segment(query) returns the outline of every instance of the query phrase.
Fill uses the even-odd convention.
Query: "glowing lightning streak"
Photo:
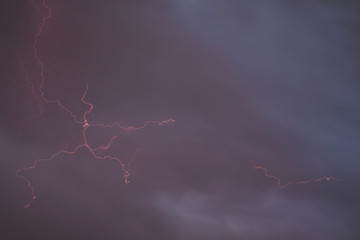
[[[134,126],[124,127],[120,125],[120,123],[116,122],[110,125],[102,124],[89,124],[87,117],[94,108],[94,105],[85,100],[88,90],[88,85],[86,80],[86,88],[81,98],[81,102],[88,106],[88,109],[84,113],[81,120],[78,120],[73,112],[66,107],[58,100],[49,100],[45,97],[44,90],[45,79],[44,68],[44,62],[38,57],[38,45],[39,39],[47,22],[52,16],[51,8],[47,5],[46,0],[42,0],[42,7],[47,10],[47,15],[42,18],[42,23],[38,31],[35,36],[33,47],[35,59],[40,66],[40,73],[41,81],[37,90],[40,95],[36,94],[34,84],[30,81],[26,70],[21,59],[19,60],[21,68],[24,72],[26,77],[26,81],[32,86],[32,94],[39,99],[39,103],[38,108],[39,112],[26,119],[21,125],[26,124],[24,123],[30,119],[39,117],[43,113],[43,109],[39,106],[42,104],[48,104],[55,103],[72,117],[75,123],[82,125],[82,143],[76,146],[72,151],[61,149],[47,158],[35,160],[31,166],[16,170],[16,176],[24,180],[30,190],[32,196],[31,200],[23,207],[28,208],[36,198],[35,188],[29,179],[21,174],[22,173],[36,168],[39,163],[53,160],[61,154],[72,155],[78,152],[79,149],[84,148],[88,150],[92,155],[95,158],[99,160],[113,160],[119,163],[124,173],[124,180],[127,185],[129,182],[128,178],[130,174],[127,169],[127,167],[119,158],[109,155],[102,156],[97,153],[100,151],[105,151],[109,149],[117,136],[113,136],[106,145],[94,148],[89,145],[86,134],[86,130],[90,127],[98,127],[109,128],[116,127],[129,132],[143,129],[151,124],[161,126],[176,122],[174,119],[170,119],[162,121],[146,121],[141,127],[132,127]],[[42,10],[39,6],[35,4],[33,0],[29,0],[38,10]],[[136,154],[137,150],[136,150],[130,161],[132,161]]]
[[[34,169],[40,162],[49,161],[62,154],[72,155],[76,153],[81,148],[85,148],[89,150],[93,157],[99,160],[113,160],[118,162],[122,168],[124,175],[124,180],[127,185],[129,182],[128,178],[130,175],[124,163],[118,158],[111,155],[101,156],[96,153],[99,151],[104,151],[108,150],[111,146],[113,142],[117,137],[116,135],[112,137],[107,145],[102,146],[95,148],[91,147],[88,143],[88,140],[86,136],[86,131],[91,125],[88,123],[87,116],[94,108],[92,104],[84,100],[87,93],[88,88],[87,86],[83,96],[81,99],[81,101],[89,106],[89,109],[84,113],[83,118],[83,128],[82,133],[83,139],[83,143],[75,147],[73,151],[64,150],[60,150],[52,155],[48,158],[35,160],[35,162],[29,167],[20,169],[16,171],[16,176],[24,180],[28,186],[31,191],[32,197],[31,201],[27,203],[24,207],[26,208],[30,206],[32,202],[36,199],[35,189],[28,178],[25,177],[20,173]],[[128,130],[139,130],[145,128],[148,124],[152,123],[160,126],[171,123],[176,121],[173,119],[163,121],[159,122],[155,121],[147,121],[143,126],[137,127],[122,127],[119,123],[113,124],[123,129]],[[97,126],[107,126],[109,125],[104,125],[94,124]]]
[[[41,82],[39,88],[40,93],[42,98],[46,101],[48,99],[45,99],[43,90],[45,81],[44,68],[44,62],[39,58],[38,53],[38,45],[39,39],[45,27],[47,22],[52,16],[52,12],[51,8],[47,5],[46,0],[42,0],[42,4],[44,8],[46,8],[48,14],[44,17],[42,18],[42,22],[38,31],[35,36],[35,39],[33,45],[34,52],[34,56],[36,60],[40,66],[41,69],[40,70]],[[34,4],[34,2],[31,3]]]
[[[254,165],[253,168],[257,170],[261,170],[263,171],[265,176],[269,178],[271,178],[275,180],[277,184],[280,189],[283,189],[291,185],[298,185],[305,184],[313,182],[318,183],[316,182],[327,181],[332,181],[339,182],[343,181],[341,179],[337,179],[333,177],[324,176],[316,179],[311,179],[302,181],[294,182],[289,182],[285,184],[281,184],[281,182],[280,178],[274,175],[269,174],[268,169],[259,165]]]
[[[82,125],[81,121],[78,121],[75,115],[72,111],[63,105],[58,99],[54,100],[50,100],[45,97],[44,89],[45,81],[44,66],[44,62],[40,58],[38,52],[38,45],[40,37],[43,31],[46,26],[47,21],[52,17],[52,12],[51,8],[47,5],[46,0],[42,0],[42,7],[46,9],[47,15],[42,18],[41,24],[37,32],[36,32],[33,44],[34,57],[37,63],[40,67],[40,83],[36,90],[35,84],[30,81],[27,71],[19,54],[18,53],[20,65],[25,75],[26,82],[31,85],[33,95],[37,98],[38,102],[38,113],[34,114],[23,120],[20,124],[19,128],[19,132],[21,132],[21,128],[30,120],[41,116],[44,111],[42,107],[43,104],[51,104],[55,103],[72,117],[76,123]],[[32,0],[29,1],[41,12],[41,8]],[[38,93],[35,92],[38,91]]]

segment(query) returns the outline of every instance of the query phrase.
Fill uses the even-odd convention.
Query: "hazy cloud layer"
[[[53,161],[41,164],[28,175],[35,185],[38,198],[27,210],[22,207],[30,196],[23,181],[14,177],[16,169],[30,165],[35,159],[46,157],[62,148],[70,149],[81,141],[81,128],[54,105],[47,106],[43,115],[26,123],[19,134],[18,127],[22,120],[36,110],[36,103],[28,88],[20,87],[25,83],[16,52],[22,56],[33,82],[39,81],[39,67],[33,57],[32,40],[45,12],[40,12],[28,1],[2,3],[1,39],[1,119],[0,132],[1,160],[2,222],[4,239],[215,239],[300,239],[340,239],[355,240],[360,238],[360,232],[357,226],[360,214],[359,173],[360,136],[359,33],[359,7],[356,1],[206,1],[202,0],[118,1],[47,1],[54,12],[39,40],[39,56],[45,61],[46,93],[49,99],[59,99],[79,117],[87,108],[80,100],[87,79],[89,86],[87,99],[96,106],[88,120],[94,123],[118,121],[126,126],[140,126],[147,120],[176,119],[176,123],[160,127],[153,125],[132,134],[120,133],[110,151],[129,162],[137,148],[136,158],[130,164],[130,184],[124,185],[121,168],[116,162],[95,160],[85,149],[72,156],[61,155]],[[264,176],[264,171],[252,169],[254,164],[260,164],[280,178],[282,184],[329,176],[343,180],[295,185],[280,190],[275,180]],[[88,136],[92,143],[106,142],[115,130],[91,129]]]

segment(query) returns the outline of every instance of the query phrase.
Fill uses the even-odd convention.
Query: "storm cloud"
[[[33,45],[34,37],[46,12],[39,1],[17,1],[2,2],[1,41],[1,121],[0,125],[1,157],[2,234],[4,239],[203,239],[211,240],[229,239],[317,239],[359,239],[360,194],[359,161],[360,150],[359,19],[359,4],[355,1],[238,1],[172,0],[150,1],[46,1],[53,13],[39,39],[38,54],[44,62],[45,92],[48,99],[58,99],[79,118],[88,107],[80,101],[87,81],[89,89],[86,99],[96,107],[89,115],[89,122],[110,124],[117,121],[126,126],[142,126],[146,120],[160,121],[172,118],[177,122],[162,126],[151,124],[146,128],[129,134],[115,129],[89,129],[90,143],[105,142],[116,132],[119,136],[110,150],[129,164],[130,184],[125,184],[121,167],[116,161],[98,161],[84,148],[72,156],[62,155],[51,161],[42,163],[26,174],[34,184],[37,198],[28,209],[22,208],[31,196],[23,180],[15,177],[16,170],[28,166],[38,158],[45,158],[62,148],[71,149],[81,141],[81,128],[54,104],[47,104],[42,115],[29,121],[19,130],[22,120],[36,112],[36,100],[27,86],[19,61],[20,55],[32,82],[39,82],[39,66],[34,58]],[[331,176],[342,181],[322,181],[279,188],[276,179],[265,176],[263,171],[254,169],[253,165],[261,165],[284,184]]]

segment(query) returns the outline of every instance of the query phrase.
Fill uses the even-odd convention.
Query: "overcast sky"
[[[95,106],[86,118],[91,124],[119,122],[123,126],[141,126],[147,121],[177,120],[168,124],[148,123],[144,129],[129,132],[118,128],[88,127],[87,138],[91,146],[106,145],[111,137],[118,136],[104,155],[116,156],[128,167],[130,184],[125,184],[123,170],[117,161],[96,159],[85,146],[72,155],[61,154],[50,161],[42,162],[23,174],[34,187],[36,198],[28,208],[23,208],[33,197],[24,179],[15,176],[17,169],[29,167],[38,159],[47,158],[61,149],[71,151],[82,142],[82,125],[77,123],[58,105],[39,102],[37,90],[41,84],[41,67],[34,52],[34,40],[48,11],[41,0],[10,0],[0,4],[0,80],[0,139],[1,239],[59,239],[192,240],[234,240],[242,239],[265,240],[355,240],[360,239],[358,224],[360,217],[360,140],[360,83],[359,52],[360,32],[359,5],[357,1],[213,0],[123,0],[85,1],[49,0],[45,2],[52,12],[42,31],[36,46],[37,58],[44,63],[44,97],[49,100],[58,100],[81,121],[89,106],[80,100],[88,83],[86,100]],[[329,181],[316,179],[324,176],[335,177]],[[40,110],[42,114],[23,123]],[[312,180],[304,185],[295,183]],[[31,84],[35,85],[35,95],[31,89]],[[265,167],[267,172],[253,166]]]

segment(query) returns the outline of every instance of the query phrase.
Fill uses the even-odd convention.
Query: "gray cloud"
[[[129,161],[135,148],[140,149],[130,167],[130,184],[124,185],[120,166],[116,162],[95,160],[84,150],[71,157],[63,155],[29,173],[36,186],[38,198],[29,209],[21,209],[27,191],[21,180],[12,177],[16,170],[65,146],[71,148],[79,141],[79,129],[55,106],[48,106],[43,117],[31,121],[24,127],[22,136],[18,137],[17,126],[34,106],[30,96],[26,96],[5,76],[1,77],[6,84],[2,91],[1,125],[3,156],[4,215],[2,219],[7,239],[37,238],[42,239],[246,239],[358,239],[360,233],[355,225],[360,213],[358,205],[360,180],[358,176],[359,134],[358,54],[359,24],[357,3],[353,1],[342,2],[304,1],[300,3],[285,1],[168,1],[152,2],[143,1],[71,2],[49,2],[54,13],[41,38],[40,47],[41,58],[45,61],[46,92],[50,98],[58,98],[80,117],[86,106],[80,103],[85,76],[89,84],[88,100],[96,107],[88,118],[93,123],[119,121],[123,124],[139,126],[146,120],[176,119],[176,123],[161,127],[153,125],[130,135],[120,131],[111,151]],[[9,33],[6,37],[16,39],[27,63],[34,79],[38,78],[38,69],[33,61],[26,24],[23,20],[18,35]],[[289,186],[280,190],[275,180],[264,176],[262,171],[252,169],[254,163],[263,165],[283,183],[315,179],[323,175],[339,178],[342,182],[323,182]],[[101,142],[113,135],[115,130],[91,129],[89,136],[91,142]],[[2,60],[15,59],[1,72],[8,72],[21,82],[22,78],[15,58],[10,51]],[[29,4],[23,4],[34,24],[39,22],[35,9]],[[14,6],[6,18],[14,25],[21,12]]]

